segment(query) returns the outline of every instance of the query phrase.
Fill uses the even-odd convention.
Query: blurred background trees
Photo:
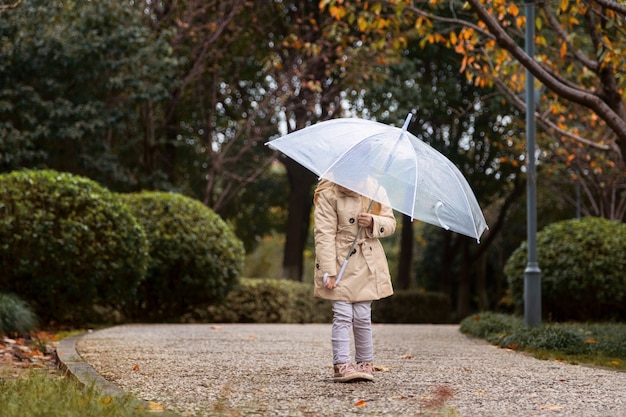
[[[200,201],[228,222],[252,258],[270,257],[271,265],[247,272],[309,282],[311,197],[317,178],[301,166],[271,152],[263,143],[275,137],[325,119],[355,115],[399,126],[411,111],[415,113],[410,131],[449,157],[464,173],[476,194],[490,226],[479,245],[469,239],[398,216],[399,234],[387,244],[396,288],[437,290],[451,296],[458,319],[474,310],[510,308],[503,264],[525,238],[524,64],[546,87],[538,83],[539,227],[577,216],[594,216],[623,221],[626,210],[624,147],[626,112],[620,91],[624,91],[624,7],[614,2],[565,1],[537,5],[538,59],[529,63],[520,54],[525,23],[522,7],[515,2],[479,2],[425,2],[422,9],[407,1],[231,1],[117,0],[106,2],[23,0],[0,7],[0,173],[27,168],[53,169],[86,176],[114,191],[132,192],[144,190],[176,191]],[[278,241],[282,247],[281,254],[263,251]]]

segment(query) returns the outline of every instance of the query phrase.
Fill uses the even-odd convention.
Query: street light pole
[[[527,68],[526,73],[526,138],[527,144],[526,148],[527,158],[527,228],[528,262],[524,274],[524,310],[525,322],[527,326],[539,326],[541,322],[541,272],[537,261],[536,238],[537,231],[536,186],[535,145],[535,100],[534,77]],[[526,53],[534,60],[535,50],[535,0],[525,0],[526,28],[525,33]]]

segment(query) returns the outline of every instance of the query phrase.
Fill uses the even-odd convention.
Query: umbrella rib
[[[463,193],[464,200],[466,204],[466,208],[468,213],[473,213],[470,202],[469,201],[467,193]],[[477,226],[475,221],[470,222],[472,223],[474,231],[474,235],[475,235],[478,242],[480,242],[480,236],[478,235],[478,231]],[[454,176],[456,181],[459,185],[462,190],[464,189],[463,184],[456,175]]]

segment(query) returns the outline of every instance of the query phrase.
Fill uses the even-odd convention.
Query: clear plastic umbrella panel
[[[320,178],[325,178],[388,206],[415,219],[444,228],[479,240],[487,225],[473,191],[461,173],[452,162],[436,150],[407,131],[411,116],[409,114],[403,127],[399,128],[377,122],[356,118],[342,118],[321,122],[278,138],[266,143],[272,148],[281,152],[313,172]]]

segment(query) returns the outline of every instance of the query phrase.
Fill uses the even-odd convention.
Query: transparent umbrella
[[[479,242],[482,234],[488,227],[472,189],[457,167],[442,154],[406,130],[412,115],[408,115],[402,129],[377,122],[358,118],[342,118],[321,122],[265,143],[270,147],[279,151],[316,174],[320,179],[325,178],[405,214],[411,218],[431,224],[474,238]],[[373,178],[378,185],[372,188],[371,181],[361,181],[366,177]]]

